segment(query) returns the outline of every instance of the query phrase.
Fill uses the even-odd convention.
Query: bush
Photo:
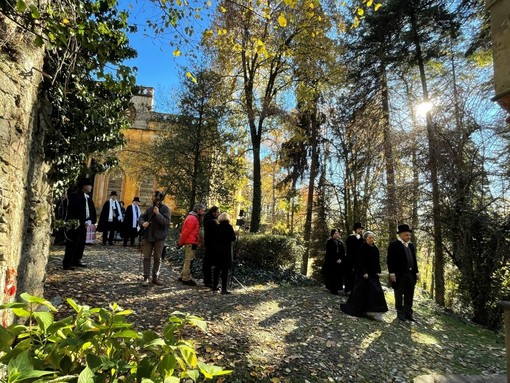
[[[154,382],[177,383],[184,379],[197,381],[202,374],[205,380],[232,372],[213,365],[209,365],[198,361],[195,349],[191,343],[178,337],[184,326],[194,325],[205,331],[205,322],[199,318],[185,313],[173,312],[161,335],[151,331],[136,332],[126,320],[131,310],[124,310],[115,304],[110,305],[110,309],[94,308],[79,305],[70,298],[67,302],[77,314],[58,321],[54,320],[53,312],[58,310],[46,300],[24,293],[20,296],[25,301],[1,305],[0,309],[12,309],[15,315],[26,320],[24,325],[14,324],[6,328],[0,327],[0,381],[25,383],[32,382],[58,382],[77,381],[81,383],[108,382],[138,382],[149,383]]]
[[[303,246],[300,246],[295,238],[287,236],[275,235],[246,235],[241,236],[236,246],[236,250],[237,262],[255,267],[266,268],[272,269],[273,268],[294,269],[297,261],[301,259],[304,251]]]

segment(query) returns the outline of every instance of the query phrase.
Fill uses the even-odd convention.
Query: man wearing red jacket
[[[185,250],[185,257],[180,279],[181,282],[186,285],[195,286],[196,282],[191,279],[191,263],[194,258],[197,249],[200,243],[200,218],[204,215],[206,208],[203,204],[197,203],[194,207],[192,211],[188,214],[182,226],[180,238],[178,244],[179,247],[184,246]]]

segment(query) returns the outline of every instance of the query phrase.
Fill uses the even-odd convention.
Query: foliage
[[[128,24],[128,13],[117,9],[117,0],[86,0],[78,2],[64,0],[48,2],[38,7],[22,0],[14,2],[2,2],[1,13],[33,35],[34,45],[45,48],[46,54],[42,70],[44,74],[41,94],[46,95],[41,100],[41,112],[49,117],[42,120],[48,125],[44,132],[45,159],[51,164],[50,179],[61,192],[81,173],[86,171],[89,157],[114,148],[123,142],[122,129],[128,126],[126,112],[131,96],[131,89],[135,82],[132,68],[121,63],[125,60],[137,55],[129,45],[126,32],[136,30]],[[108,167],[115,163],[111,157],[102,162]],[[104,170],[99,163],[96,171]]]
[[[130,310],[125,310],[113,303],[107,309],[78,305],[73,299],[67,299],[67,303],[74,309],[76,315],[56,321],[53,315],[57,310],[51,303],[43,299],[24,293],[20,295],[24,301],[1,305],[0,309],[10,309],[21,319],[26,320],[26,325],[14,324],[6,328],[0,328],[0,362],[7,366],[7,382],[50,382],[78,381],[83,383],[120,381],[127,382],[156,382],[177,383],[183,379],[189,379],[194,382],[199,381],[201,374],[203,380],[226,374],[232,372],[199,361],[192,343],[179,337],[185,326],[193,325],[205,330],[205,322],[197,317],[179,312],[174,312],[160,335],[152,331],[136,332],[127,320]]]
[[[236,253],[238,262],[244,264],[262,268],[273,269],[273,268],[294,269],[296,262],[302,257],[303,248],[294,237],[275,235],[241,235],[236,248]]]
[[[179,113],[171,124],[167,123],[163,132],[153,144],[148,153],[157,153],[152,157],[146,172],[153,172],[160,185],[164,185],[179,205],[191,209],[197,201],[212,201],[216,204],[229,205],[233,199],[232,192],[236,187],[242,174],[241,158],[232,144],[234,135],[222,129],[222,123],[228,114],[225,105],[223,77],[211,70],[202,70],[196,74],[196,82],[186,79],[182,82],[183,88],[178,101]]]

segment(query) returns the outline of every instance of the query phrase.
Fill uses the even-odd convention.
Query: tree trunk
[[[434,260],[435,280],[435,302],[444,307],[444,295],[445,291],[444,274],[444,259],[442,239],[442,228],[440,218],[440,201],[438,175],[438,160],[436,152],[437,145],[436,132],[436,128],[433,123],[430,110],[426,115],[426,121],[429,149],[429,166],[431,177],[432,194],[433,216],[433,229],[435,256]],[[419,69],[423,95],[423,102],[429,102],[426,74],[425,69],[420,40],[417,28],[416,16],[412,12],[410,16],[414,42]]]
[[[317,132],[318,128],[317,113],[315,109],[311,114],[310,135],[311,158],[310,169],[310,175],[308,187],[307,205],[304,229],[304,234],[305,250],[302,261],[301,270],[301,274],[307,275],[308,269],[308,264],[311,244],[310,243],[312,222],[314,194],[315,188],[315,179],[317,175],[318,161]]]
[[[385,167],[387,184],[386,187],[386,193],[387,195],[386,202],[388,236],[388,243],[394,240],[397,229],[398,214],[397,209],[398,205],[396,195],[395,175],[393,150],[393,141],[391,135],[391,128],[389,114],[389,100],[385,64],[383,63],[381,67],[382,71],[381,76],[381,97],[383,117],[383,131]]]

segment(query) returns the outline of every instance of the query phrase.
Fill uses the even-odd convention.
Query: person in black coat
[[[325,286],[332,294],[339,295],[339,290],[343,289],[344,266],[345,256],[345,248],[340,238],[341,232],[336,229],[332,229],[330,233],[331,237],[326,243],[326,251],[324,263],[321,271],[324,277]]]
[[[66,240],[66,244],[63,262],[63,270],[72,270],[76,267],[84,267],[88,266],[81,261],[85,247],[86,234],[87,226],[95,224],[96,220],[96,212],[94,204],[91,197],[87,193],[92,192],[92,182],[86,178],[78,180],[78,190],[69,194],[65,221],[77,220],[79,225],[77,227],[66,230],[65,234]]]
[[[139,197],[134,197],[132,204],[128,206],[125,210],[125,215],[123,221],[123,245],[127,247],[128,240],[130,240],[130,245],[134,247],[135,240],[138,235],[139,227],[138,221],[141,214],[141,211],[139,205],[140,202]]]
[[[383,290],[379,279],[381,272],[379,251],[375,243],[375,236],[372,232],[368,231],[363,234],[363,243],[358,249],[356,258],[358,262],[355,268],[356,272],[356,281],[352,291],[346,303],[341,305],[342,311],[350,315],[357,316],[368,316],[378,321],[382,321],[382,313],[387,312],[388,309]]]
[[[103,206],[101,211],[99,220],[97,230],[98,231],[103,233],[102,241],[103,245],[107,245],[107,240],[109,245],[113,245],[114,235],[115,237],[115,232],[120,230],[120,225],[123,220],[122,209],[118,200],[116,191],[112,191],[110,194],[110,199],[105,202]]]
[[[414,291],[417,280],[419,280],[419,272],[417,262],[415,246],[410,242],[412,230],[406,223],[398,226],[397,235],[400,237],[395,241],[390,243],[388,247],[387,258],[387,262],[390,280],[394,289],[395,301],[395,306],[397,313],[397,318],[403,321],[407,320],[414,321],[412,306],[413,308]]]
[[[364,228],[361,223],[358,222],[353,225],[353,233],[348,236],[345,242],[346,252],[346,260],[344,269],[345,293],[348,294],[351,292],[355,282],[355,267],[358,262],[357,257],[358,248],[363,244],[363,232]]]
[[[215,232],[214,249],[214,258],[213,263],[214,267],[213,278],[213,284],[212,291],[219,291],[218,286],[220,271],[221,273],[221,294],[230,294],[230,291],[227,290],[228,272],[233,263],[233,256],[232,247],[233,243],[236,239],[236,234],[230,222],[229,214],[223,213],[218,216],[218,225]]]
[[[218,217],[220,214],[220,209],[216,206],[212,206],[205,215],[203,219],[204,233],[204,238],[205,252],[203,262],[203,281],[205,286],[211,288],[213,287],[213,275],[212,270],[214,257],[214,243],[216,234],[216,230],[219,223],[218,221]]]

